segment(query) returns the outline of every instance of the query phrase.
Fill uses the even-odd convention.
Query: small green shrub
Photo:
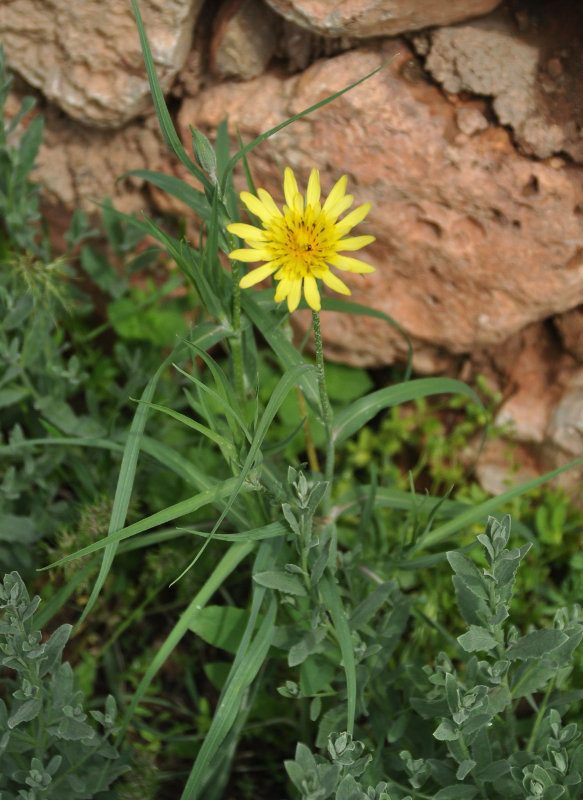
[[[3,618],[0,622],[0,666],[17,676],[7,678],[6,683],[9,693],[8,705],[0,698],[0,799],[5,800],[38,800],[52,798],[56,800],[86,800],[99,797],[128,767],[111,741],[117,730],[115,726],[116,704],[111,694],[106,700],[104,713],[93,710],[88,713],[98,723],[99,731],[88,720],[83,693],[78,690],[71,666],[62,660],[62,653],[71,633],[71,625],[60,625],[45,642],[40,631],[35,628],[35,613],[41,599],[37,596],[31,602],[27,589],[17,572],[5,576],[0,588],[0,607],[3,611]]]

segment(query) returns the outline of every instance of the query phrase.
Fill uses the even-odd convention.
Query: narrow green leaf
[[[252,297],[255,293],[243,291],[241,295],[242,309],[267,342],[280,362],[284,370],[290,370],[305,362],[300,354],[281,328],[281,324],[274,312],[267,311]],[[308,403],[315,409],[319,409],[319,393],[315,370],[310,370],[299,377],[298,383]]]
[[[195,761],[183,792],[180,800],[198,800],[201,796],[207,766],[214,755],[218,753],[221,745],[236,720],[244,694],[256,676],[264,662],[271,644],[277,607],[277,603],[273,600],[270,604],[260,628],[248,649],[245,658],[237,665],[235,673],[227,684],[226,689],[222,694],[210,728]]]
[[[131,702],[124,716],[116,741],[117,747],[123,741],[127,727],[135,711],[145,694],[154,677],[188,630],[196,616],[220,587],[226,579],[253,550],[255,546],[252,542],[232,545],[222,558],[202,587],[182,614],[174,627],[150,663],[132,698]]]
[[[308,108],[292,116],[283,122],[266,132],[257,137],[243,148],[231,158],[220,175],[220,180],[221,188],[224,189],[226,180],[229,175],[238,161],[245,156],[255,147],[288,125],[335,100],[373,76],[389,64],[392,59],[392,57],[370,73],[341,90],[329,96]],[[135,0],[131,1],[135,4]]]
[[[440,394],[462,394],[469,397],[483,409],[483,404],[474,391],[466,384],[458,380],[447,378],[421,378],[379,390],[357,400],[334,416],[333,431],[334,440],[338,444],[347,439],[380,412],[385,409],[417,398]]]
[[[208,191],[213,187],[206,176],[187,155],[176,132],[171,118],[158,80],[154,63],[139,8],[136,0],[131,0],[139,35],[143,57],[147,73],[154,105],[163,135],[167,144],[192,175],[194,175]]]
[[[347,731],[352,735],[354,731],[356,704],[356,665],[352,640],[347,618],[336,583],[330,575],[325,574],[320,581],[319,588],[321,595],[332,620],[343,660],[347,687]]]
[[[304,372],[310,371],[315,372],[314,367],[308,364],[302,363],[286,372],[280,379],[271,396],[260,420],[253,440],[240,473],[237,479],[231,495],[213,528],[209,537],[197,555],[177,579],[177,580],[196,563],[220,526],[243,487],[246,479],[257,458],[260,448],[275,415],[290,389],[298,382]]]
[[[105,548],[116,546],[119,542],[157,526],[165,524],[171,521],[217,501],[229,498],[229,509],[234,501],[233,492],[242,490],[238,478],[231,478],[206,491],[197,494],[190,498],[172,505],[124,528],[120,529],[72,554],[65,556],[43,569],[60,565]],[[251,489],[243,487],[244,492]]]
[[[246,530],[235,533],[215,533],[213,536],[216,540],[232,542],[241,541],[259,541],[267,539],[278,538],[286,535],[289,533],[286,527],[279,522],[275,522],[255,529]],[[211,534],[208,532],[182,528],[178,528],[178,530],[205,538],[210,538]]]
[[[364,598],[353,611],[350,617],[350,626],[352,630],[357,630],[363,625],[369,622],[394,591],[396,587],[396,582],[391,580],[380,585]]]
[[[165,406],[155,403],[145,403],[151,408],[159,411],[167,415],[186,426],[208,438],[220,447],[231,458],[235,456],[236,450],[232,442],[209,428],[197,422],[190,417]],[[138,401],[144,403],[146,401]]]
[[[583,463],[583,456],[563,466],[524,483],[490,499],[478,505],[469,507],[467,511],[463,511],[451,521],[441,525],[420,538],[411,550],[411,554],[433,546],[448,538],[461,529],[476,522],[482,521],[484,517],[516,497],[520,496],[554,478],[566,471]],[[411,559],[411,563],[415,564],[415,559]]]
[[[186,183],[186,182],[174,176],[160,172],[143,169],[129,171],[116,180],[120,181],[129,176],[136,176],[151,183],[158,188],[174,197],[184,203],[201,218],[204,222],[208,222],[210,218],[210,208],[209,203],[204,193]]]
[[[105,547],[101,568],[94,584],[88,601],[76,626],[78,628],[93,608],[108,574],[114,559],[118,542],[125,537],[119,535],[119,531],[123,528],[131,497],[140,448],[141,438],[143,434],[148,414],[148,405],[140,405],[136,410],[125,447],[117,483],[111,515],[108,533],[108,538],[99,542],[95,550]],[[147,402],[152,400],[156,387],[164,371],[182,350],[183,346],[179,345],[162,364],[150,380],[145,388],[141,399]]]

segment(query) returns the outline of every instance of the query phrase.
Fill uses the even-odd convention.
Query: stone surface
[[[279,60],[286,65],[288,72],[292,73],[303,70],[319,58],[330,57],[362,44],[360,39],[353,37],[343,36],[330,38],[308,31],[287,20],[283,20],[276,55]]]
[[[384,311],[396,319],[414,339],[416,368],[424,373],[439,370],[451,363],[452,354],[468,353],[487,345],[499,345],[528,324],[571,309],[583,302],[583,177],[581,170],[558,158],[541,164],[518,153],[505,129],[492,125],[469,136],[460,132],[456,120],[465,104],[460,98],[448,98],[425,82],[404,42],[385,42],[316,63],[300,76],[288,77],[273,71],[245,84],[223,83],[184,103],[178,118],[184,141],[189,142],[189,122],[211,133],[226,114],[247,141],[378,67],[386,59],[399,53],[388,68],[341,98],[283,130],[249,155],[255,182],[282,200],[280,165],[291,164],[304,184],[313,165],[320,168],[324,193],[346,172],[357,203],[372,200],[373,207],[360,232],[374,234],[378,240],[366,250],[366,259],[378,268],[373,276],[349,276],[354,300]],[[389,325],[360,317],[326,313],[322,322],[327,356],[359,365],[378,366],[392,363],[407,352],[402,339]]]
[[[570,376],[576,368],[572,358],[562,350],[549,324],[541,322],[529,326],[505,343],[494,356],[493,361],[505,387],[505,398],[496,418],[496,425],[509,426],[513,440],[529,444],[542,444],[547,438],[552,412],[567,390]]]
[[[225,77],[235,77],[248,80],[261,74],[274,54],[278,43],[279,25],[280,19],[259,0],[230,0],[221,7],[215,21],[215,28],[210,50],[211,69],[215,74]]]
[[[583,70],[581,66],[583,7],[576,9],[564,2],[541,9],[537,18],[533,12],[524,12],[520,26],[505,8],[467,24],[442,28],[416,38],[418,53],[426,56],[425,67],[448,93],[469,92],[491,98],[493,110],[499,122],[511,128],[516,141],[525,152],[543,159],[565,151],[575,160],[583,163],[583,99]]]
[[[167,149],[160,133],[156,116],[150,116],[138,122],[133,122],[118,130],[91,130],[79,123],[75,123],[49,108],[43,110],[45,117],[45,133],[38,156],[33,177],[42,182],[44,200],[51,204],[73,209],[79,206],[89,213],[96,213],[95,201],[100,202],[107,196],[113,199],[117,208],[127,213],[138,211],[148,204],[143,180],[131,177],[115,183],[126,172],[137,169],[166,169],[165,158]]]
[[[422,0],[340,0],[332,4],[327,0],[264,0],[271,8],[286,19],[313,32],[332,37],[343,36],[362,38],[381,36],[393,36],[403,32],[421,29],[430,26],[450,24],[487,13],[499,5],[500,0]]]
[[[136,27],[130,3],[125,0],[85,0],[81,2],[61,0],[39,3],[34,0],[12,0],[0,4],[0,37],[5,49],[9,67],[74,119],[98,127],[119,127],[152,105]],[[142,0],[140,6],[161,84],[167,89],[184,63],[190,50],[195,19],[204,0]]]
[[[564,349],[573,356],[579,364],[583,364],[583,307],[578,307],[560,316],[556,317],[553,321],[558,332]]]

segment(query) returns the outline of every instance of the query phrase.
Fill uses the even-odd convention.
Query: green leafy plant
[[[369,690],[377,697],[379,678],[398,692],[398,716],[380,739],[375,736],[373,719],[359,728],[366,741],[353,741],[349,734],[328,733],[328,758],[312,754],[304,744],[297,747],[295,761],[286,762],[286,769],[302,800],[379,797],[401,799],[404,789],[400,771],[404,770],[411,788],[409,796],[439,800],[483,798],[521,798],[529,800],[582,797],[583,793],[583,747],[579,724],[565,720],[570,708],[583,697],[581,690],[566,692],[575,650],[583,636],[583,618],[580,607],[557,610],[551,627],[529,629],[523,635],[510,620],[510,607],[520,565],[531,544],[509,550],[510,520],[508,516],[500,522],[491,517],[479,541],[482,545],[485,565],[481,568],[459,551],[448,551],[458,605],[469,629],[458,637],[457,663],[441,651],[433,664],[408,663],[402,668],[393,662],[393,668],[373,677]]]
[[[88,721],[83,694],[77,689],[72,669],[67,662],[62,662],[62,654],[72,628],[65,624],[56,629],[49,638],[43,641],[41,631],[35,628],[35,613],[41,599],[37,596],[31,601],[25,586],[17,572],[5,576],[0,589],[0,607],[3,611],[3,619],[0,623],[0,666],[17,675],[7,680],[11,698],[8,705],[0,699],[0,756],[2,767],[0,774],[0,795],[4,800],[52,798],[97,798],[127,767],[111,741],[115,734],[116,703],[111,694],[106,700],[105,713],[93,710],[88,713],[99,725],[99,731]]]
[[[0,51],[0,424],[4,436],[0,443],[0,563],[6,569],[17,568],[25,575],[36,565],[39,551],[33,545],[67,528],[70,538],[90,508],[115,489],[111,478],[131,417],[127,409],[129,398],[136,394],[159,361],[161,347],[173,344],[178,333],[186,333],[187,325],[182,315],[189,301],[186,295],[166,303],[168,297],[184,282],[175,275],[166,278],[147,292],[132,284],[133,275],[155,273],[160,261],[160,248],[145,246],[143,232],[118,217],[110,202],[103,203],[102,220],[107,242],[94,242],[100,231],[90,227],[87,215],[77,209],[65,238],[69,247],[63,255],[53,259],[48,235],[39,213],[39,186],[29,180],[44,132],[42,116],[34,116],[23,133],[21,129],[35,103],[27,97],[13,119],[6,119],[5,106],[11,84],[2,49]],[[167,395],[180,407],[178,381],[165,380]],[[104,352],[103,341],[110,329],[117,333],[116,343]],[[156,495],[168,488],[158,478],[146,494]],[[105,307],[109,319],[98,321],[97,306]],[[80,289],[81,278],[91,281],[88,294]],[[94,446],[92,459],[88,461],[81,448]],[[84,538],[81,530],[76,547]]]
[[[506,760],[511,770],[498,773],[509,787],[551,800],[574,783],[578,755],[570,750],[573,729],[562,735],[562,706],[569,701],[567,667],[580,632],[579,617],[559,614],[553,630],[514,635],[505,623],[514,577],[532,534],[517,520],[518,550],[507,551],[508,524],[497,509],[563,471],[559,470],[479,502],[416,493],[414,487],[398,485],[375,467],[338,485],[340,448],[378,415],[401,404],[443,394],[467,397],[483,410],[479,396],[463,382],[445,378],[411,378],[410,368],[396,384],[332,398],[323,356],[319,309],[370,315],[401,329],[388,315],[321,294],[318,281],[343,294],[348,290],[329,267],[365,273],[373,268],[336,251],[362,249],[372,236],[343,237],[366,217],[368,203],[344,215],[353,202],[342,176],[321,204],[318,169],[312,169],[304,197],[289,167],[283,174],[284,208],[254,183],[246,157],[254,147],[289,124],[349,91],[379,70],[278,125],[231,155],[226,121],[219,126],[214,144],[193,128],[193,157],[186,152],[175,130],[159,84],[136,1],[132,0],[156,111],[165,140],[200,188],[168,175],[144,170],[132,173],[180,199],[201,224],[196,247],[146,217],[136,219],[107,207],[107,225],[118,234],[118,256],[127,258],[139,234],[152,236],[174,261],[200,302],[196,321],[142,383],[127,434],[83,441],[85,447],[118,447],[122,459],[106,531],[74,552],[61,553],[54,567],[85,557],[82,569],[51,597],[47,616],[58,614],[75,588],[99,564],[79,622],[90,627],[114,581],[122,601],[138,595],[140,606],[129,609],[102,651],[124,653],[121,632],[142,621],[142,610],[155,604],[159,613],[149,626],[150,639],[126,671],[123,717],[115,741],[120,747],[131,729],[158,756],[152,711],[142,712],[166,666],[187,662],[179,700],[189,704],[190,734],[177,724],[173,732],[190,748],[183,762],[168,771],[162,791],[185,800],[218,800],[229,793],[243,741],[263,755],[270,728],[287,724],[276,749],[280,761],[287,759],[287,773],[270,770],[270,796],[379,800],[427,797],[438,800],[473,797],[493,789],[484,770]],[[458,604],[472,627],[457,639],[424,604],[418,580],[446,561],[452,546]],[[161,570],[147,569],[157,580],[131,594],[131,555],[179,540],[171,578],[178,588],[167,606]],[[113,301],[116,335],[135,336],[124,324],[117,288],[99,259],[85,253],[85,268]],[[288,316],[299,306],[312,309],[313,361],[293,345]],[[486,572],[481,572],[465,555],[476,525],[485,525]],[[249,190],[240,194],[250,223],[241,222],[233,172],[241,163]],[[556,684],[529,682],[534,657],[555,673]],[[564,742],[563,772],[543,739],[547,718],[554,740]],[[424,625],[439,632],[439,648],[424,646],[415,632]],[[241,291],[272,273],[278,290]],[[522,722],[515,703],[535,703],[535,721]],[[180,404],[163,382],[170,372],[181,384]],[[127,517],[147,486],[153,489],[136,516]],[[59,446],[77,446],[79,437],[59,436]],[[155,701],[166,710],[174,706],[156,691]],[[528,691],[519,694],[524,663]],[[247,274],[244,263],[267,262]],[[539,685],[549,690],[547,701],[537,697]],[[287,410],[290,396],[298,405],[293,417]],[[164,481],[171,491],[162,494],[155,486]],[[257,797],[260,781],[245,792]],[[270,387],[257,387],[267,373]],[[453,648],[456,659],[438,652]]]

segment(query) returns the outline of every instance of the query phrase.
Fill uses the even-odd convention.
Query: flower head
[[[257,196],[245,191],[240,194],[241,200],[250,211],[261,220],[262,227],[239,223],[227,225],[227,230],[243,239],[250,248],[234,250],[229,254],[230,258],[246,262],[265,261],[263,265],[251,271],[241,279],[240,286],[246,289],[273,274],[278,283],[275,295],[276,303],[286,299],[289,311],[294,311],[298,307],[303,289],[306,301],[313,310],[320,311],[321,305],[317,279],[321,279],[330,288],[344,295],[351,295],[350,289],[332,272],[331,267],[354,273],[369,273],[375,271],[373,267],[357,259],[341,254],[341,251],[356,251],[374,241],[375,236],[367,235],[345,237],[355,225],[363,221],[371,207],[370,203],[363,204],[339,219],[353,204],[354,196],[346,194],[347,176],[339,179],[322,206],[319,173],[317,169],[311,170],[305,198],[300,192],[292,170],[287,166],[284,177],[284,193],[286,203],[281,211],[265,189],[258,189]]]

